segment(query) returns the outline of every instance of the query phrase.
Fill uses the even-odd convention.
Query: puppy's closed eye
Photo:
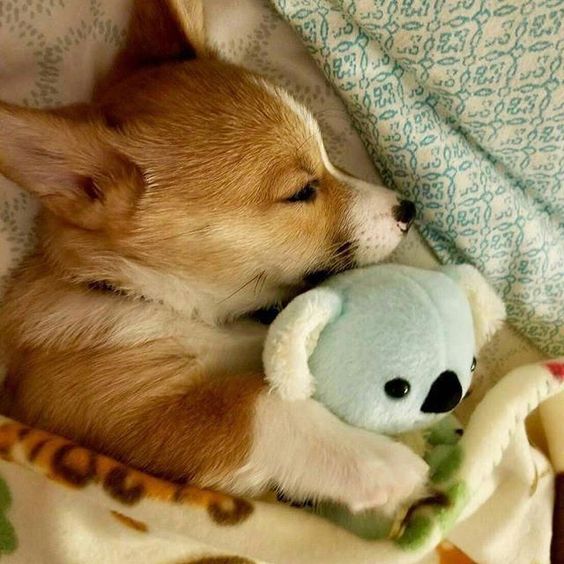
[[[299,190],[290,197],[285,200],[289,203],[306,202],[313,202],[317,195],[319,185],[318,181],[314,180],[309,182]]]

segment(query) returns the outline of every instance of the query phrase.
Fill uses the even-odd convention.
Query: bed
[[[429,268],[440,261],[472,261],[497,285],[509,304],[510,322],[479,357],[474,393],[456,415],[468,426],[482,401],[507,374],[524,373],[534,396],[514,417],[475,489],[476,493],[447,527],[435,529],[408,551],[392,540],[366,541],[318,517],[272,499],[246,500],[157,480],[61,438],[4,418],[0,420],[0,553],[7,562],[167,562],[294,562],[401,562],[450,563],[549,562],[554,501],[554,468],[558,461],[552,430],[561,420],[547,424],[558,408],[539,413],[534,407],[548,395],[561,402],[562,362],[557,359],[564,354],[562,192],[549,176],[561,179],[562,169],[545,169],[547,163],[525,143],[529,162],[513,161],[510,134],[496,140],[486,121],[496,115],[484,91],[477,96],[481,103],[457,114],[457,61],[446,62],[438,69],[426,63],[435,55],[413,53],[432,20],[438,49],[461,52],[467,29],[488,25],[488,18],[461,18],[455,1],[442,29],[426,3],[378,3],[273,0],[205,0],[208,36],[223,57],[264,74],[309,106],[319,120],[330,156],[337,164],[370,181],[383,177],[388,184],[416,199],[424,211],[413,231],[392,260]],[[86,2],[29,0],[16,2],[0,1],[0,99],[36,106],[50,106],[88,99],[95,76],[105,68],[121,42],[129,7],[127,0],[93,0]],[[33,218],[38,204],[17,187],[0,177],[0,282],[33,242]],[[549,22],[562,17],[557,5],[530,4],[532,13],[520,14],[517,2],[499,3],[498,26],[487,30],[490,43],[514,33],[507,22],[526,17],[532,35],[529,67],[532,73],[562,40]],[[549,150],[548,161],[562,165],[561,108],[557,107],[537,151]],[[508,206],[509,219],[524,217],[530,220],[519,245],[503,250],[510,230],[489,219],[498,206]],[[490,84],[501,72],[492,61],[466,82]],[[495,200],[487,211],[475,205],[484,196],[471,190],[481,183],[492,186]],[[393,96],[394,83],[406,96],[375,110],[368,98]],[[548,88],[561,88],[562,68],[549,68]],[[455,171],[474,158],[464,176],[476,179],[475,183],[457,184]],[[487,235],[476,232],[474,215],[489,218]],[[446,149],[453,148],[446,165],[428,168]],[[364,68],[363,92],[354,86],[364,60],[376,63]],[[435,182],[443,176],[451,183],[436,190]],[[433,115],[423,115],[424,103],[434,108]],[[406,133],[406,123],[420,128]],[[542,80],[532,75],[529,85]],[[537,167],[534,178],[525,173]],[[527,87],[519,98],[527,99]]]

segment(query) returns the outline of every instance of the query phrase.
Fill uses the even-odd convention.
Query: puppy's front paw
[[[355,446],[351,465],[350,482],[343,496],[343,501],[354,513],[373,508],[385,506],[389,510],[393,510],[399,504],[423,491],[428,472],[427,464],[407,447],[386,437],[376,435],[364,436]]]
[[[407,447],[387,437],[347,425],[313,399],[289,402],[280,399],[276,394],[265,394],[258,405],[257,434],[251,455],[244,468],[239,471],[237,488],[241,491],[256,491],[257,485],[274,483],[292,500],[310,499],[315,502],[328,500],[343,503],[355,511],[385,506],[386,510],[411,497],[418,496],[426,480],[428,468],[425,462]]]

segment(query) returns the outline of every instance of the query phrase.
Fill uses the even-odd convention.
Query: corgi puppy
[[[0,314],[0,328],[7,373],[5,382],[6,414],[24,422],[59,434],[154,475],[251,496],[274,486],[292,498],[330,499],[360,510],[407,497],[426,479],[426,464],[405,447],[385,437],[347,426],[313,400],[286,402],[269,393],[263,380],[261,358],[265,328],[251,313],[283,303],[327,275],[383,259],[399,244],[414,219],[414,206],[383,187],[370,185],[335,168],[329,161],[314,117],[288,94],[258,75],[224,62],[206,45],[201,4],[194,0],[136,0],[126,42],[109,71],[97,81],[92,103],[47,110],[28,109],[0,102],[0,172],[41,200],[37,249],[12,276]]]

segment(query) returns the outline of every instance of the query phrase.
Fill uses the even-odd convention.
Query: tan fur
[[[249,450],[251,438],[248,429],[253,416],[253,404],[263,385],[261,376],[237,377],[215,380],[202,377],[193,358],[181,354],[173,344],[160,342],[130,349],[110,349],[79,352],[25,351],[7,380],[7,387],[15,399],[12,408],[17,417],[31,425],[69,437],[82,445],[107,454],[135,467],[172,480],[182,481],[195,479],[199,485],[218,486],[236,468],[242,465]],[[45,405],[42,398],[51,396],[53,380],[62,391],[52,403]],[[189,376],[193,383],[189,387],[182,375]],[[112,415],[100,418],[101,413]],[[40,373],[42,378],[32,377]],[[56,407],[58,402],[65,408]]]
[[[237,319],[241,314],[288,299],[303,290],[306,274],[318,270],[340,270],[352,266],[355,241],[354,209],[362,208],[363,221],[381,221],[388,243],[377,257],[391,250],[402,236],[391,215],[396,196],[382,192],[381,209],[367,210],[380,198],[376,195],[364,206],[361,194],[329,166],[314,119],[286,95],[253,74],[218,60],[205,46],[200,2],[137,0],[127,43],[108,75],[100,79],[92,103],[49,111],[28,110],[0,102],[0,172],[38,196],[42,203],[37,250],[13,276],[0,317],[7,372],[8,413],[23,422],[59,433],[135,466],[174,479],[238,490],[253,489],[236,481],[237,470],[248,464],[257,431],[255,413],[259,399],[265,397],[260,358],[265,327]],[[291,205],[286,201],[310,181],[318,182],[316,201]],[[109,283],[126,296],[88,289],[92,281]]]

